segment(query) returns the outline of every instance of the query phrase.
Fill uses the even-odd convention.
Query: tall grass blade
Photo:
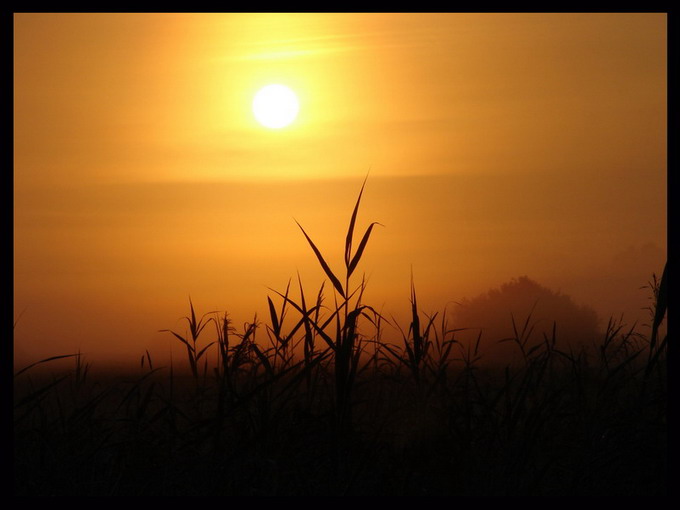
[[[356,203],[352,214],[349,226],[345,244],[345,263],[348,270],[348,274],[351,273],[350,267],[350,263],[352,243],[354,229],[359,206],[361,198],[368,176],[367,175],[363,183]]]
[[[269,310],[273,328],[274,333],[277,339],[279,339],[280,327],[279,320],[278,320],[276,311],[273,303],[269,296],[267,298],[268,302]]]
[[[189,321],[192,335],[193,338],[195,338],[198,336],[196,329],[196,320],[195,313],[192,301],[190,297],[189,296],[190,304],[191,317]]]
[[[172,334],[177,338],[184,344],[185,344],[189,352],[193,354],[194,350],[194,347],[182,336],[175,332],[171,330],[163,329],[164,330],[159,330],[159,332],[168,332]]]
[[[209,347],[211,347],[215,342],[213,341],[208,344],[202,349],[200,350],[196,356],[196,360],[200,359],[201,357]]]
[[[76,357],[80,355],[79,353],[76,354],[62,355],[50,357],[31,364],[14,374],[14,377],[16,377],[22,373],[37,365],[60,359],[71,357]]]
[[[266,355],[259,349],[255,343],[253,343],[252,348],[255,353],[266,370],[269,376],[272,377],[274,376],[274,371]]]
[[[336,289],[343,298],[345,297],[345,293],[339,280],[333,273],[320,252],[311,239],[307,234],[301,225],[296,221],[299,227],[302,231],[318,259],[324,271],[331,281]]]
[[[360,243],[358,250],[349,264],[347,277],[349,278],[358,264],[361,257],[365,248],[371,233],[373,226],[377,224],[383,226],[383,225],[377,222],[373,222],[367,229]]]
[[[661,280],[655,293],[656,294],[654,315],[650,343],[648,362],[645,371],[645,377],[649,376],[653,367],[656,363],[659,356],[662,350],[666,345],[667,335],[662,343],[658,347],[656,346],[659,328],[663,320],[667,310],[667,264],[666,262]]]
[[[412,325],[412,331],[414,347],[414,352],[417,360],[419,357],[420,349],[422,341],[420,330],[420,322],[418,313],[417,308],[417,303],[415,287],[413,279],[413,275],[411,272],[411,291]]]
[[[655,311],[653,323],[651,348],[653,349],[658,332],[660,326],[666,313],[667,307],[667,265],[666,263],[658,288],[655,306]]]
[[[302,320],[304,327],[305,332],[304,343],[304,360],[309,361],[311,355],[312,355],[314,344],[313,336],[308,315],[304,315]],[[303,288],[300,276],[298,271],[298,280],[300,292],[302,309],[305,310],[307,309]]]

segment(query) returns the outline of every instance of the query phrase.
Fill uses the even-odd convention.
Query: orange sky
[[[524,274],[593,307],[602,315],[640,316],[648,295],[639,288],[664,267],[666,244],[666,14],[14,14],[14,276],[15,358],[22,362],[81,349],[91,359],[138,359],[147,347],[159,355],[179,347],[158,329],[181,328],[190,294],[199,312],[227,309],[237,324],[265,314],[268,286],[281,290],[298,269],[311,293],[324,277],[294,220],[298,220],[339,270],[348,220],[363,178],[370,169],[357,229],[379,220],[359,269],[370,275],[366,299],[395,317],[407,310],[412,266],[421,306],[430,312]],[[294,125],[279,131],[259,127],[249,107],[261,85],[286,83],[298,93],[302,109]]]

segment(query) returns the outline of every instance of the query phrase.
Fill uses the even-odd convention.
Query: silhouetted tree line
[[[570,347],[588,346],[602,337],[602,332],[599,327],[599,319],[594,309],[588,306],[576,304],[570,296],[556,292],[535,282],[526,276],[522,276],[470,299],[466,298],[461,301],[455,312],[455,324],[457,328],[470,328],[459,333],[459,338],[467,343],[476,341],[481,330],[481,343],[485,345],[486,361],[508,362],[508,357],[519,354],[517,346],[512,344],[522,340],[529,348],[537,343],[553,338],[553,330],[557,346]]]

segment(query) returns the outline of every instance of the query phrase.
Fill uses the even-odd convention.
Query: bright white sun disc
[[[299,110],[299,103],[297,97],[293,91],[285,85],[277,84],[271,84],[260,89],[254,97],[252,105],[253,112],[257,121],[265,127],[277,129],[287,126],[295,120]]]

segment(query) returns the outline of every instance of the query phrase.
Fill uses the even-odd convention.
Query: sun
[[[299,102],[295,93],[287,86],[280,84],[270,84],[260,89],[253,98],[252,109],[255,117],[260,124],[271,129],[279,129],[290,125],[295,119],[299,111]]]

